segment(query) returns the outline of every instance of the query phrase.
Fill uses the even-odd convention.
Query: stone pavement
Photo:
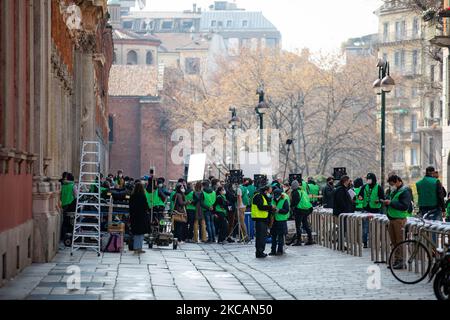
[[[146,249],[146,253],[139,256],[127,251],[121,254],[104,253],[99,257],[91,251],[79,251],[70,256],[70,249],[61,250],[52,262],[47,264],[34,264],[26,269],[16,278],[0,289],[0,299],[63,300],[154,300],[176,300],[181,299],[194,300],[221,299],[225,300],[302,299],[328,299],[373,300],[400,299],[404,300],[435,299],[431,284],[425,282],[415,285],[405,285],[395,280],[385,265],[380,265],[381,273],[381,289],[368,289],[367,284],[368,275],[367,268],[373,265],[369,258],[369,251],[364,251],[364,257],[355,257],[318,246],[288,247],[284,257],[270,257],[260,260],[254,258],[254,245],[230,244],[225,245],[211,244],[181,244],[178,250],[173,250],[169,247]],[[66,282],[70,274],[66,272],[68,266],[79,266],[81,271],[81,290],[68,291]],[[269,243],[266,252],[270,250]]]

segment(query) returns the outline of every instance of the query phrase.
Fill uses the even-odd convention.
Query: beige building
[[[442,104],[441,100],[442,66],[440,62],[433,58],[432,51],[428,42],[425,38],[425,27],[419,13],[404,5],[399,1],[386,0],[376,13],[379,17],[378,52],[378,57],[389,61],[391,75],[396,81],[395,89],[386,95],[386,119],[387,127],[386,135],[387,139],[386,152],[386,172],[395,171],[410,182],[417,180],[422,174],[427,166],[433,166],[438,170],[442,170]]]

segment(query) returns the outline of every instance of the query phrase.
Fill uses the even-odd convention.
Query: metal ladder
[[[100,143],[95,141],[83,141],[81,153],[80,169],[76,207],[71,252],[72,256],[73,252],[81,248],[92,249],[100,256],[101,249],[101,208],[100,153]],[[97,187],[97,192],[91,192],[91,186]],[[90,210],[85,207],[95,208]],[[89,219],[89,221],[84,220]]]

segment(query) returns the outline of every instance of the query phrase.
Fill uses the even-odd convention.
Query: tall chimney
[[[195,3],[193,3],[193,13],[196,13],[197,9],[197,4]]]

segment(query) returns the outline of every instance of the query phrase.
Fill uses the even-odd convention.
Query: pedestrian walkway
[[[216,244],[181,244],[178,250],[173,250],[169,247],[147,249],[145,254],[137,256],[127,251],[121,254],[104,253],[98,258],[96,253],[88,251],[79,251],[70,256],[70,249],[61,250],[52,262],[47,264],[34,264],[26,269],[16,278],[0,289],[0,299],[61,300],[150,300],[187,299],[191,300],[216,299],[230,300],[279,299],[285,300],[300,299],[324,299],[385,300],[400,299],[404,300],[435,299],[431,284],[425,282],[415,285],[404,285],[394,279],[385,265],[380,265],[380,289],[368,289],[367,281],[370,276],[367,272],[368,267],[373,266],[367,251],[363,258],[355,257],[318,246],[300,247],[288,247],[285,256],[262,259],[254,259],[254,245],[231,244],[223,246]],[[81,271],[81,290],[68,291],[66,282],[69,276],[66,269],[70,266],[78,266]]]

